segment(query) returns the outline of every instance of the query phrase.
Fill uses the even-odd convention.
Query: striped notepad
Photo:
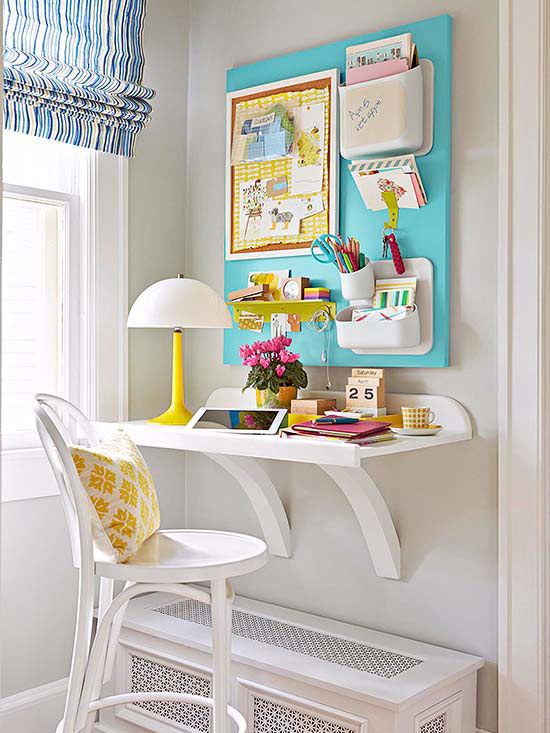
[[[402,306],[413,305],[415,302],[417,279],[415,276],[408,278],[400,278],[382,279],[376,280],[373,308],[385,308],[391,306]]]

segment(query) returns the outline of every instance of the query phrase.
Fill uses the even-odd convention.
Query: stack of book
[[[334,423],[329,423],[313,420],[293,425],[280,431],[281,437],[287,438],[298,437],[306,438],[338,440],[358,445],[367,445],[395,439],[394,435],[389,429],[390,422],[359,420],[352,422],[339,422],[337,417]]]

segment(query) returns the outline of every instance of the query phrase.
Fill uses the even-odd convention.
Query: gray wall
[[[184,224],[189,4],[182,0],[149,1],[144,33],[146,63],[144,83],[157,90],[151,123],[138,140],[136,154],[129,167],[129,298],[132,302],[138,292],[154,281],[181,271],[183,264],[183,236]],[[2,558],[0,624],[2,632],[1,695],[6,696],[68,676],[72,644],[78,573],[72,568],[69,540],[59,498],[51,497],[34,500],[10,502],[2,505]],[[130,403],[132,415],[148,415],[160,410],[170,398],[171,341],[168,331],[134,331],[130,335]],[[165,526],[181,523],[183,516],[176,517],[183,507],[182,456],[175,456],[164,465],[163,456],[153,450],[149,457],[156,476]],[[15,722],[10,730],[24,733]],[[40,731],[51,730],[44,721]],[[173,488],[180,485],[182,494]],[[26,727],[25,733],[35,733]]]
[[[497,0],[419,0],[413,4],[392,0],[341,0],[267,1],[231,1],[199,0],[192,2],[188,166],[190,185],[187,257],[188,273],[223,291],[224,164],[224,104],[226,68],[449,11],[454,17],[452,261],[452,367],[444,370],[388,369],[388,386],[390,390],[448,394],[463,403],[473,417],[477,437],[471,442],[388,459],[373,459],[369,467],[395,518],[403,549],[404,578],[399,582],[377,578],[354,516],[340,491],[316,468],[271,462],[266,465],[279,488],[290,518],[294,551],[291,561],[273,557],[265,569],[236,582],[237,591],[248,596],[481,655],[490,662],[480,676],[478,724],[487,730],[496,731],[496,407],[495,302],[487,294],[495,289],[497,145]],[[238,486],[217,467],[198,455],[187,457],[187,520],[191,527],[215,527],[260,533],[258,523]],[[222,365],[222,333],[197,330],[186,335],[188,393],[197,407],[216,386],[244,384],[245,370]],[[333,383],[343,387],[349,370],[333,370]],[[323,386],[322,371],[310,369],[313,386]]]

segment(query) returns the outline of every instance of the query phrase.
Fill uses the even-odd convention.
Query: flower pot
[[[283,408],[290,410],[291,401],[297,398],[297,388],[293,386],[283,386],[279,388],[278,392],[273,392],[268,389],[262,390],[256,389],[256,403],[258,408]]]

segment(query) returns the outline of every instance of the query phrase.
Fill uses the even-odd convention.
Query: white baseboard
[[[27,708],[37,704],[41,703],[50,698],[66,694],[68,683],[68,678],[64,678],[40,686],[23,691],[7,697],[0,698],[0,717],[14,712],[18,710]]]
[[[0,699],[0,730],[4,733],[50,733],[55,730],[63,715],[68,682],[65,678],[9,696]]]

